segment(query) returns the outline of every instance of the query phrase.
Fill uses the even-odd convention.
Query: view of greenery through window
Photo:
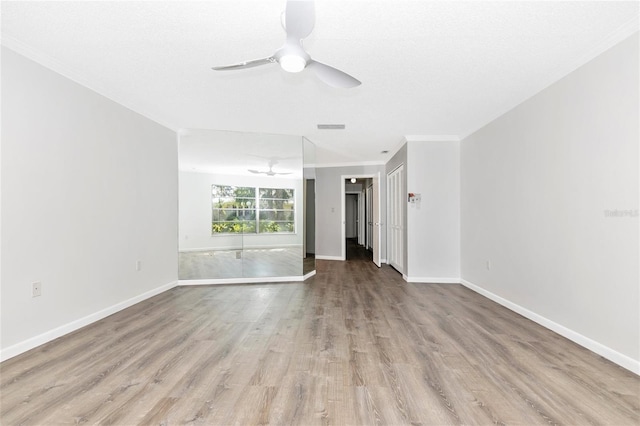
[[[266,188],[242,187],[213,184],[212,189],[212,234],[259,233],[295,233],[295,212],[294,189],[282,188]]]

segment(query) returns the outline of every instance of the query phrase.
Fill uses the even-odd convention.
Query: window
[[[294,209],[294,189],[259,188],[259,194],[260,199],[259,206],[259,232],[263,233],[282,232],[295,232]]]
[[[212,234],[231,233],[248,233],[255,232],[256,207],[255,198],[255,188],[217,185],[212,185]]]
[[[265,234],[270,233],[295,233],[295,208],[294,189],[284,188],[265,188],[241,187],[213,184],[212,189],[212,235],[226,234],[251,233]]]

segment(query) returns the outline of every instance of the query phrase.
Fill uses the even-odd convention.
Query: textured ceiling
[[[288,75],[275,65],[224,73],[214,72],[209,67],[269,56],[284,42],[279,17],[286,3],[281,0],[181,2],[1,2],[3,44],[172,129],[211,129],[304,135],[317,145],[317,164],[343,164],[383,162],[388,158],[381,150],[394,151],[405,137],[422,140],[465,137],[638,29],[639,2],[626,2],[536,2],[352,1],[316,1],[316,28],[303,44],[312,57],[349,73],[363,82],[355,89],[333,89],[318,81],[311,71]],[[316,130],[317,123],[345,123],[346,130]]]

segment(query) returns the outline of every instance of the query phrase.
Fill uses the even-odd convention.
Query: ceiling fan
[[[285,175],[292,174],[289,172],[275,172],[272,170],[274,165],[278,163],[278,162],[274,160],[270,160],[268,163],[268,167],[269,167],[268,171],[261,171],[253,169],[248,169],[249,172],[256,174],[264,174],[268,176]]]
[[[320,80],[330,86],[338,88],[351,88],[362,84],[359,80],[335,68],[312,59],[302,46],[302,40],[312,32],[315,22],[315,7],[314,0],[288,0],[284,14],[283,26],[286,33],[286,39],[284,45],[277,50],[272,56],[231,65],[212,67],[216,71],[223,71],[249,68],[278,62],[283,70],[294,73],[299,72],[306,68],[313,69]]]

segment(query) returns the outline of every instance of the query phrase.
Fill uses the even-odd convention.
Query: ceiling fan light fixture
[[[234,70],[250,68],[270,64],[277,62],[285,72],[296,73],[303,71],[306,67],[313,70],[317,78],[329,86],[336,88],[350,88],[358,86],[362,83],[353,77],[331,66],[313,60],[303,47],[303,40],[311,34],[315,24],[315,0],[287,0],[284,13],[280,19],[286,34],[285,42],[272,56],[230,65],[211,67],[216,71]]]
[[[292,73],[296,73],[301,71],[305,68],[307,63],[305,59],[297,55],[293,54],[287,54],[279,58],[279,64],[283,70]]]

